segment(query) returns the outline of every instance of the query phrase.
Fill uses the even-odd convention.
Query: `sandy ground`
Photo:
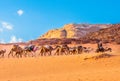
[[[119,52],[120,47],[119,45],[114,45],[109,44],[104,46],[107,46],[112,47],[113,51],[114,52],[108,54],[115,55],[109,58],[102,58],[97,60],[93,59],[84,60],[84,58],[93,56],[97,55],[93,53],[88,54],[72,55],[65,56],[67,55],[59,56],[54,56],[38,57],[18,58],[6,58],[8,57],[2,58],[0,60],[0,81],[120,81],[120,50]],[[1,49],[5,48],[7,50],[6,57],[8,53],[11,47],[12,46],[7,45],[7,46],[0,45]],[[96,47],[96,45],[86,44],[84,46]]]

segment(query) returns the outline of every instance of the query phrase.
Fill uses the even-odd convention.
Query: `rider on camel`
[[[98,49],[101,50],[103,49],[102,42],[103,41],[99,41],[97,45],[98,45]]]

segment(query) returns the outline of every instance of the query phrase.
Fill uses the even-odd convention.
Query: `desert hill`
[[[58,29],[49,30],[49,31],[40,37],[41,38],[80,38],[84,36],[90,32],[94,32],[104,28],[107,28],[111,26],[109,23],[109,25],[105,24],[67,24],[62,27]]]
[[[111,27],[99,30],[100,31],[90,33],[85,36],[84,39],[91,40],[93,40],[98,39],[99,41],[99,39],[105,41],[103,42],[108,42],[106,43],[111,42],[117,42],[115,43],[120,44],[120,24],[115,24],[111,26]]]
[[[35,40],[29,42],[36,43],[34,44],[38,43],[43,45],[46,44],[61,44],[59,43],[66,44],[72,44],[70,43],[75,42],[79,44],[82,43],[96,43],[97,40],[103,40],[104,43],[115,43],[120,44],[119,39],[120,41],[120,24],[112,24],[106,25],[108,24],[104,25],[106,24],[103,25],[99,24],[94,25],[96,24],[92,25],[94,24],[70,24],[66,25],[62,28],[48,31],[47,33],[43,35],[39,38]]]

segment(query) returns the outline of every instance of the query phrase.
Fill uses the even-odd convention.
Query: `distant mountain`
[[[41,38],[79,38],[83,37],[87,34],[91,32],[99,31],[101,29],[108,28],[112,25],[110,24],[67,24],[62,27],[58,29],[49,30],[49,31],[40,37]]]
[[[39,38],[35,40],[28,42],[29,43],[39,44],[41,45],[52,44],[50,45],[57,44],[69,44],[74,43],[78,44],[83,43],[95,43],[99,40],[101,40],[105,43],[111,43],[120,44],[120,24],[112,24],[108,25],[104,24],[98,24],[94,25],[90,24],[69,24],[67,25],[66,25],[63,27],[59,29],[56,29],[48,31],[48,32]],[[82,35],[81,33],[82,31]]]
[[[89,40],[96,40],[94,39],[99,40],[103,40],[105,42],[117,42],[115,43],[120,44],[120,24],[115,24],[113,25],[112,25],[108,28],[102,29],[98,31],[90,33],[85,36],[84,35],[84,39]]]

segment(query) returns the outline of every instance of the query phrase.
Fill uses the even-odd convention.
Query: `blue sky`
[[[0,0],[0,42],[14,42],[27,41],[38,38],[40,36],[49,30],[52,29],[61,27],[66,24],[73,23],[84,23],[97,24],[119,23],[120,21],[120,0]]]

